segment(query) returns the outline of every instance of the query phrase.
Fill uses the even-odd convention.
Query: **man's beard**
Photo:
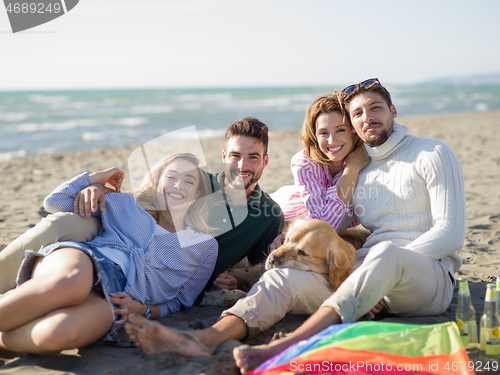
[[[243,186],[242,181],[240,182],[241,177],[240,177],[236,175],[242,173],[246,174],[250,174],[251,176],[250,180],[244,185],[244,189],[246,190],[247,189],[254,184],[259,180],[262,174],[262,170],[257,176],[255,172],[249,171],[240,171],[239,168],[234,168],[229,171],[229,175],[226,176],[231,184],[234,186],[238,188],[242,188]]]
[[[387,130],[384,129],[382,132],[371,138],[366,140],[365,144],[366,143],[371,147],[376,147],[382,145],[388,139],[390,134],[389,134]]]
[[[384,127],[384,128],[379,134],[375,135],[374,134],[371,138],[367,138],[364,142],[369,146],[372,147],[376,147],[381,145],[386,142],[393,130],[394,123],[394,119],[390,124],[390,126]],[[389,127],[390,131],[388,129]]]

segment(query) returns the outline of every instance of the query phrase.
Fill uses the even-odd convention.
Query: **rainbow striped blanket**
[[[252,374],[257,375],[322,374],[454,374],[474,374],[474,364],[470,361],[467,353],[463,347],[458,328],[454,322],[449,322],[431,325],[417,325],[394,323],[370,322],[359,322],[331,326],[318,334],[296,344],[260,365]]]

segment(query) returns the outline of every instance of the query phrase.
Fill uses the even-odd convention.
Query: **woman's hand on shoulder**
[[[106,183],[113,187],[115,191],[119,193],[125,176],[125,172],[116,167],[113,167],[108,169],[90,174],[90,179],[92,184],[97,184],[106,185]]]
[[[345,160],[346,164],[346,168],[353,169],[357,170],[358,172],[364,168],[370,163],[371,159],[364,148],[365,147],[359,147],[354,150],[347,155]]]
[[[110,301],[115,304],[119,306],[119,308],[115,309],[114,312],[115,315],[119,315],[121,316],[120,320],[116,322],[117,324],[116,330],[117,329],[127,322],[129,315],[133,313],[143,316],[146,309],[146,305],[134,300],[128,293],[122,292],[117,292],[113,293],[110,293]]]

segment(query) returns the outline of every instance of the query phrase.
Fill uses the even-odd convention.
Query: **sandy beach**
[[[465,264],[456,276],[464,275],[469,278],[478,320],[483,310],[485,283],[493,281],[499,273],[500,256],[500,155],[496,143],[500,135],[500,111],[490,112],[438,115],[398,118],[398,122],[408,126],[411,134],[438,139],[448,144],[458,156],[464,170],[467,220],[466,240],[461,252]],[[114,166],[127,170],[127,159],[136,146],[118,148],[98,149],[21,158],[0,163],[0,173],[2,177],[0,193],[0,250],[47,214],[42,205],[43,200],[56,186],[83,171],[90,172]],[[112,347],[99,342],[82,349],[66,351],[54,357],[29,355],[11,360],[0,360],[0,374],[198,374],[238,374],[232,356],[232,348],[240,344],[236,341],[230,341],[220,347],[213,357],[188,359],[162,354],[147,358],[139,348],[124,348]],[[294,183],[289,167],[291,156],[302,148],[298,142],[299,130],[271,132],[269,150],[270,162],[259,183],[264,191],[271,193],[281,186]],[[163,324],[182,329],[205,327],[216,321],[223,308],[195,306],[159,320]],[[285,319],[247,344],[268,343],[275,334],[283,334],[294,330],[306,317],[289,315]],[[422,324],[442,322],[455,319],[456,295],[451,306],[443,315],[435,317],[406,319],[387,317],[382,320]],[[224,139],[201,140],[207,162],[219,163]],[[130,189],[130,183],[126,182],[123,189]]]

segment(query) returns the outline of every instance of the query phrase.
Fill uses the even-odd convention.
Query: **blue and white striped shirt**
[[[130,259],[128,272],[125,274],[127,281],[124,291],[137,301],[158,306],[162,317],[177,311],[182,307],[190,307],[205,287],[215,266],[218,253],[218,242],[210,235],[196,232],[188,227],[184,230],[173,233],[166,231],[155,236],[155,220],[137,204],[132,195],[125,193],[107,193],[106,198],[106,207],[103,214],[98,211],[93,215],[101,217],[102,229],[98,236],[86,243],[96,247],[104,247],[120,251],[128,255]],[[44,208],[50,212],[73,212],[73,201],[78,192],[90,184],[90,176],[85,172],[56,188],[44,201]]]

